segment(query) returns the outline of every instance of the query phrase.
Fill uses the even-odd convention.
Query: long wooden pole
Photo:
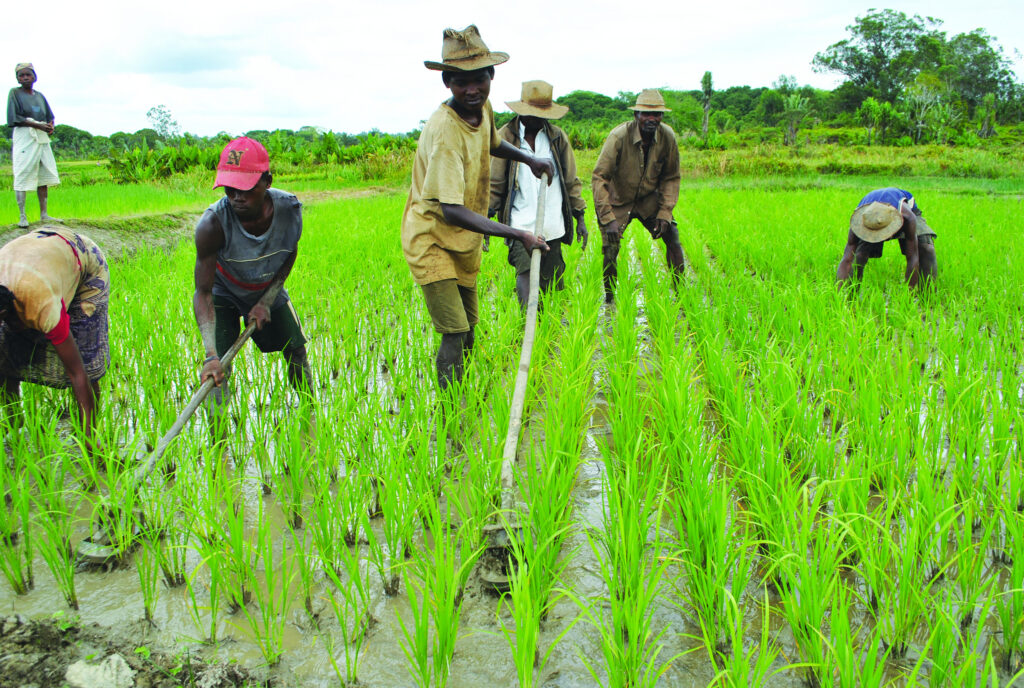
[[[510,410],[509,424],[504,445],[501,479],[502,499],[503,510],[511,517],[511,511],[513,507],[513,495],[514,477],[512,467],[516,459],[519,437],[521,429],[530,364],[535,336],[538,305],[541,251],[536,247],[531,254],[530,276],[525,328],[520,358]],[[534,236],[538,235],[544,222],[546,194],[548,177],[545,172],[540,179],[540,188],[538,193],[537,212],[534,228]]]

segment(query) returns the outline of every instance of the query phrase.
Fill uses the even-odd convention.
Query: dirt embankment
[[[94,625],[81,626],[69,618],[31,620],[19,614],[0,618],[0,688],[42,688],[65,685],[69,667],[79,662],[91,665],[100,663],[115,654],[120,655],[133,674],[131,678],[134,688],[174,688],[178,686],[195,686],[205,688],[229,688],[258,685],[264,682],[235,664],[207,663],[187,654],[172,656],[149,651],[140,641],[146,635],[139,629],[126,629],[119,631]]]
[[[173,249],[183,239],[191,237],[199,215],[195,213],[171,213],[163,214],[121,218],[113,217],[100,220],[89,220],[67,219],[60,225],[87,236],[100,246],[109,260],[129,257],[142,247],[167,250]],[[0,246],[22,234],[44,227],[44,223],[33,223],[28,230],[9,225],[0,229]]]

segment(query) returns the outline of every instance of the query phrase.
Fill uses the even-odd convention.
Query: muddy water
[[[205,633],[206,613],[201,631],[193,621],[186,589],[161,589],[155,614],[158,625],[153,629],[141,621],[143,601],[135,568],[80,574],[77,581],[82,621],[136,634],[137,645],[174,654],[187,649],[212,661],[236,661],[258,671],[264,661],[242,614],[221,612],[217,646],[205,646],[194,639]],[[593,413],[573,497],[578,527],[565,546],[565,580],[581,599],[596,600],[607,594],[587,536],[602,529],[604,452],[610,435],[607,402],[599,392],[593,399]],[[499,600],[472,574],[465,592],[459,638],[451,667],[450,687],[515,686],[516,672],[499,621]],[[321,629],[306,615],[296,585],[285,624],[284,653],[280,665],[263,673],[277,685],[318,687],[338,685],[326,648],[325,633],[335,640],[337,660],[342,667],[341,636],[328,601],[328,584],[321,576],[314,586],[314,609],[321,618]],[[405,586],[396,597],[384,597],[376,572],[370,571],[373,622],[359,660],[359,681],[366,686],[410,686],[399,618],[410,624],[412,616]],[[700,642],[700,629],[671,602],[669,588],[654,611],[654,628],[665,629],[659,663],[674,658],[658,685],[688,688],[708,685],[715,673]],[[574,625],[555,648],[537,685],[553,688],[595,685],[588,662],[603,682],[600,637],[593,627],[582,621]],[[65,609],[58,589],[41,559],[36,559],[36,588],[24,597],[15,597],[5,583],[0,583],[0,611],[45,617]],[[255,514],[261,501],[274,533],[285,532],[284,518],[275,496],[263,497],[254,461],[249,461],[243,495],[248,513]],[[563,599],[556,604],[542,626],[539,652],[543,655],[580,612],[573,602]],[[778,607],[778,598],[770,598],[769,632],[782,649],[774,669],[799,660],[793,639]],[[754,575],[746,594],[745,612],[748,643],[755,643],[761,632],[760,580]],[[782,670],[766,684],[786,688],[803,685],[796,670]],[[906,661],[891,666],[892,677],[912,667],[917,657],[912,652]],[[614,312],[603,313],[601,337],[608,337]],[[686,582],[677,570],[669,569],[668,581],[682,589]],[[854,615],[854,627],[868,620],[867,610],[859,608]],[[598,352],[594,387],[601,388],[600,356]],[[288,537],[280,537],[276,545],[294,552]],[[636,320],[641,333],[647,320],[641,307]],[[526,423],[527,434],[540,426],[538,418]],[[365,545],[361,545],[364,570],[370,562]],[[512,622],[507,610],[502,610],[500,620],[510,626]],[[386,388],[388,382],[383,376],[373,384]],[[199,564],[194,552],[188,569]],[[84,525],[79,529],[78,539],[88,534]],[[640,353],[646,352],[647,342],[640,342]]]

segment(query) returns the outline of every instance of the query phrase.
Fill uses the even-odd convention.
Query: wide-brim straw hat
[[[850,229],[857,237],[866,242],[875,243],[886,241],[896,234],[903,227],[903,218],[900,210],[886,203],[876,201],[857,208],[851,216]]]
[[[561,119],[570,109],[566,106],[553,103],[553,88],[551,84],[541,80],[523,82],[522,86],[521,97],[519,101],[506,102],[507,106],[518,115],[527,116],[533,116],[546,119]]]
[[[644,89],[638,96],[634,106],[629,107],[629,110],[647,112],[672,112],[665,105],[664,99],[659,91],[655,89]]]
[[[425,66],[429,69],[443,71],[470,71],[489,67],[506,62],[510,58],[507,53],[489,50],[483,41],[476,26],[471,25],[460,31],[449,28],[443,31],[442,62],[424,61]]]

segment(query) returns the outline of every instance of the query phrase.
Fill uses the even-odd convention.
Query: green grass
[[[221,458],[203,450],[209,427],[201,413],[167,456],[180,473],[174,482],[155,474],[153,519],[173,529],[143,561],[187,589],[148,595],[135,614],[192,616],[201,641],[241,638],[267,663],[290,667],[288,634],[313,624],[326,652],[313,676],[385,685],[458,683],[473,671],[497,685],[516,679],[541,685],[555,672],[607,685],[667,683],[673,685],[854,685],[858,667],[870,667],[870,684],[986,676],[1005,686],[1023,659],[1020,617],[1021,384],[1020,277],[1017,178],[766,175],[685,180],[676,214],[689,263],[685,280],[673,290],[661,251],[635,223],[624,239],[617,307],[600,307],[600,241],[591,209],[592,243],[585,254],[568,247],[568,290],[545,300],[535,349],[519,473],[522,522],[535,527],[518,544],[528,562],[505,604],[481,596],[469,571],[480,551],[479,526],[494,515],[496,474],[523,324],[500,241],[484,257],[480,286],[481,320],[456,416],[441,424],[433,379],[436,338],[399,248],[402,192],[350,197],[345,176],[314,169],[280,177],[277,186],[308,196],[300,256],[287,288],[303,324],[316,383],[318,431],[313,447],[299,439],[303,414],[278,357],[248,347],[235,366],[230,480],[211,468]],[[145,248],[112,266],[111,369],[103,383],[102,432],[110,448],[158,438],[192,391],[202,353],[191,309],[194,248],[188,241],[169,251]],[[852,208],[866,191],[891,182],[912,190],[936,232],[940,276],[930,293],[908,293],[896,244],[868,265],[861,289],[838,293],[833,283]],[[197,212],[219,195],[210,189],[95,185],[55,189],[54,213],[91,218],[116,233],[145,232],[148,217]],[[73,448],[51,442],[60,395],[26,385],[20,457],[61,455],[59,469],[99,484],[84,500],[99,507],[110,490],[130,505],[117,469],[85,463]],[[26,574],[22,547],[8,535],[53,513],[53,489],[4,464],[4,490],[35,497],[6,513],[0,543],[14,588]],[[405,650],[408,673],[393,681],[364,679],[380,646]],[[503,644],[489,666],[463,666],[467,650],[489,632]],[[78,588],[83,615],[113,593]],[[246,502],[241,520],[222,513],[235,497]],[[37,552],[40,538],[67,525],[31,528]],[[0,602],[20,604],[7,585]],[[705,662],[677,658],[695,648]],[[492,615],[516,604],[499,625]]]

